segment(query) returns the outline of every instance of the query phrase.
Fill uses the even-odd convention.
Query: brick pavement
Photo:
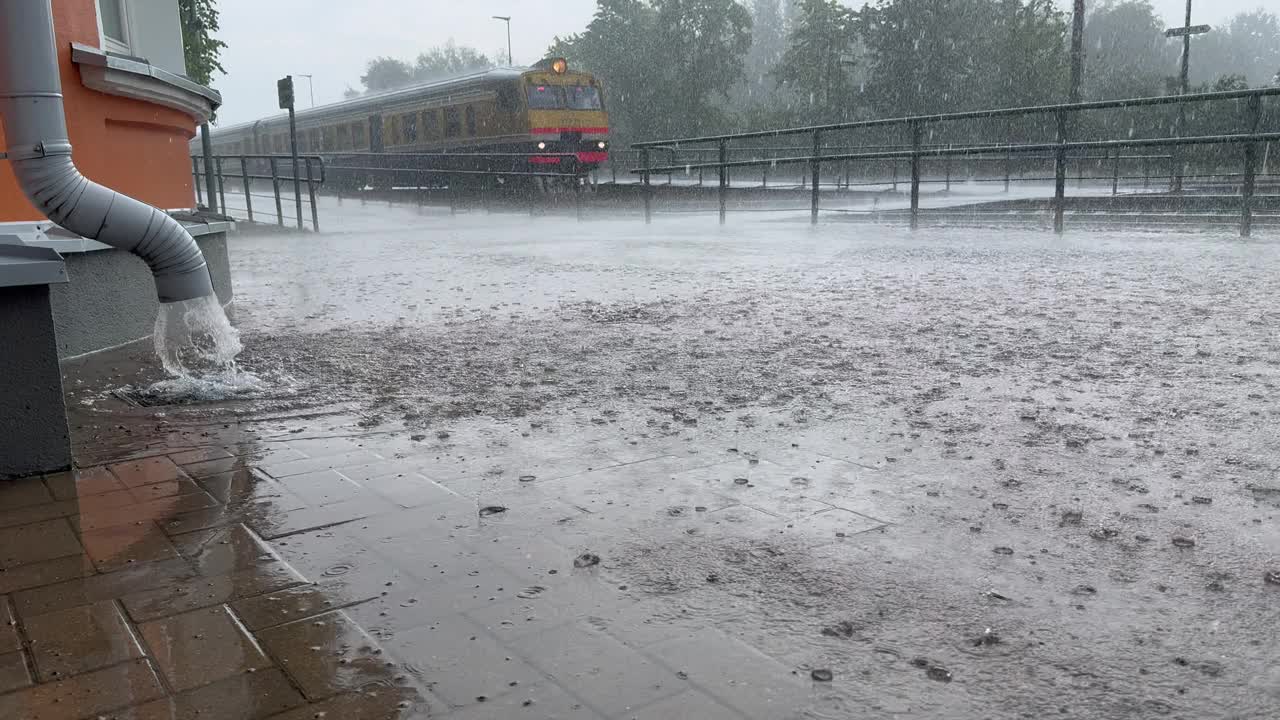
[[[807,676],[717,629],[679,622],[663,603],[629,591],[613,576],[609,553],[630,534],[809,533],[818,543],[876,528],[884,523],[853,509],[834,507],[785,482],[793,473],[782,465],[741,458],[674,455],[640,458],[636,448],[614,448],[614,455],[588,443],[527,451],[521,477],[486,475],[493,457],[459,463],[411,450],[393,436],[305,439],[168,447],[164,438],[127,449],[133,456],[114,463],[0,484],[0,718],[112,718],[116,720],[366,718],[754,719],[778,720],[802,711],[822,689]],[[749,467],[755,494],[735,479]]]

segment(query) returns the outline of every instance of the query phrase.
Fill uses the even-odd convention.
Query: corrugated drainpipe
[[[53,222],[73,233],[134,253],[144,260],[152,271],[159,301],[169,303],[204,296],[214,292],[202,252],[181,224],[160,210],[84,178],[73,163],[64,113],[50,0],[0,0],[0,116],[3,120],[9,162],[18,181],[30,202]],[[136,162],[138,158],[119,158],[121,163]]]

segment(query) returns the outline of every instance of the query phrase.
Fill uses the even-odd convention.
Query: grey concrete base
[[[21,476],[68,469],[72,462],[68,423],[65,415],[61,373],[55,348],[57,344],[54,319],[50,307],[50,287],[43,285],[0,288],[0,349],[0,397],[0,478]]]
[[[53,315],[57,330],[57,355],[63,359],[122,345],[148,337],[152,333],[158,308],[151,271],[141,259],[130,253],[114,249],[64,254],[69,282],[52,288]],[[232,291],[225,233],[219,232],[195,237],[210,271],[216,294],[224,305],[232,300]]]

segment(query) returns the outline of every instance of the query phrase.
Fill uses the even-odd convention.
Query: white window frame
[[[109,38],[105,33],[102,18],[101,0],[95,0],[95,6],[98,29],[102,50],[129,55],[134,55],[132,47],[134,34],[131,22],[131,14],[129,6],[129,0],[118,0],[121,13],[121,24],[126,37],[123,43],[113,38]]]

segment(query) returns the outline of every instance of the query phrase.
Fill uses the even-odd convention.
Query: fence
[[[211,156],[212,165],[206,166],[204,156],[192,156],[192,168],[197,194],[197,202],[232,217],[241,212],[249,222],[255,222],[255,216],[274,218],[277,225],[284,227],[287,221],[301,230],[307,229],[303,210],[304,200],[310,211],[311,230],[319,231],[319,214],[316,200],[318,188],[324,184],[326,179],[325,160],[319,155],[299,156],[295,167],[292,155],[253,154]],[[294,215],[286,215],[282,186],[293,195]],[[228,181],[233,181],[232,199],[243,199],[243,207],[228,206],[226,188]],[[271,182],[271,194],[256,192],[265,181]],[[261,206],[255,211],[253,199],[273,201],[273,205]],[[205,187],[218,194],[216,200],[211,197],[205,202]],[[289,169],[288,175],[281,174],[281,169]]]
[[[909,217],[912,228],[918,225],[922,162],[942,159],[948,166],[950,158],[1004,158],[1006,163],[1042,155],[1052,157],[1054,193],[1052,204],[1054,231],[1063,232],[1068,164],[1101,152],[1113,161],[1112,183],[1118,185],[1116,166],[1124,159],[1123,151],[1165,150],[1170,154],[1172,185],[1181,190],[1187,167],[1188,148],[1228,145],[1243,148],[1237,172],[1227,176],[1238,177],[1241,235],[1250,235],[1260,146],[1280,139],[1280,131],[1261,132],[1264,99],[1280,95],[1280,87],[1260,89],[962,112],[634,143],[640,162],[630,173],[639,175],[643,189],[645,220],[652,221],[652,176],[713,170],[719,183],[719,221],[725,222],[730,173],[736,169],[798,166],[809,175],[811,222],[818,221],[822,167],[837,163],[905,163],[909,169],[910,198]],[[1133,109],[1231,101],[1243,106],[1233,132],[1190,135],[1178,131],[1172,136],[1117,139],[1071,139],[1073,120],[1090,111],[1122,110],[1134,128]],[[1053,141],[937,143],[925,144],[926,130],[932,138],[937,128],[967,121],[989,121],[995,119],[1010,121],[1031,119],[1034,125],[1046,125],[1052,129]],[[807,139],[804,150],[790,145],[783,152],[804,152],[798,155],[771,155],[758,148],[749,148],[756,156],[730,160],[731,143],[778,138]],[[847,143],[834,149],[824,144],[834,133],[872,130],[907,135],[906,142],[868,149],[865,143]],[[652,165],[653,156],[664,154],[669,158],[692,149],[701,154],[690,162]],[[1145,164],[1161,157],[1141,155]],[[702,159],[714,151],[714,162]],[[1012,179],[1012,171],[1005,171],[1006,182]]]

